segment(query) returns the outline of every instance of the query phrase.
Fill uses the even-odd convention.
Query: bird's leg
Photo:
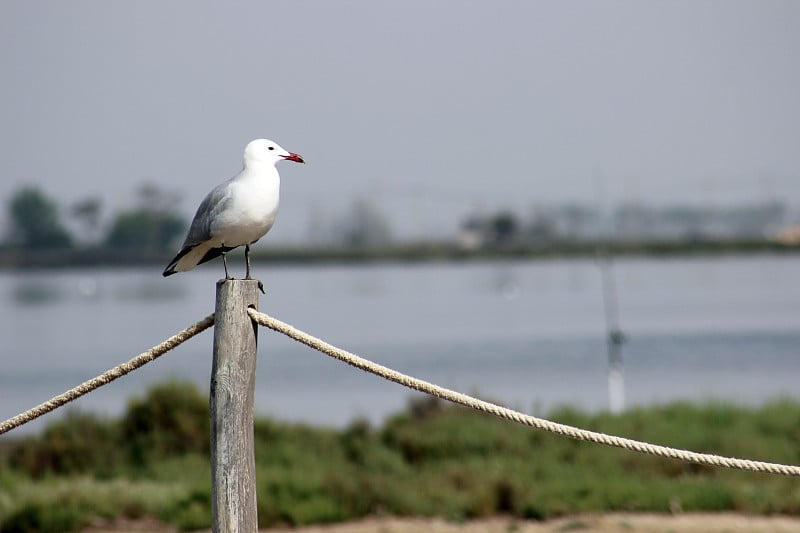
[[[246,270],[246,279],[248,280],[252,279],[250,272],[250,248],[248,243],[245,246]],[[265,294],[264,286],[262,281],[258,279],[258,287],[262,294]]]
[[[228,280],[232,279],[229,275],[228,273],[226,255],[227,252],[222,252],[221,254],[222,256],[225,273],[225,279]]]
[[[250,269],[250,249],[249,244],[246,244],[245,247],[246,270],[246,275],[245,279],[248,280],[253,279],[251,278]]]

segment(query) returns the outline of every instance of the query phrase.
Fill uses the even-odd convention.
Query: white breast
[[[212,236],[225,246],[234,247],[252,243],[264,236],[272,227],[278,212],[280,180],[277,170],[273,167],[256,173],[245,171],[230,182],[229,196],[224,208],[216,217],[210,228]]]

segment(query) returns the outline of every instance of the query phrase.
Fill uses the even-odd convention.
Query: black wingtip
[[[167,277],[174,274],[178,272],[175,268],[180,257],[181,256],[177,256],[172,262],[170,262],[162,273],[162,277]]]
[[[195,246],[184,246],[181,250],[170,262],[162,273],[163,278],[175,274],[178,272],[175,268],[182,257],[183,257],[192,250]]]

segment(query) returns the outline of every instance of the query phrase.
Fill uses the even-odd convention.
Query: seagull
[[[286,150],[274,142],[266,139],[259,139],[249,142],[245,149],[243,170],[237,175],[212,189],[201,203],[193,219],[182,247],[163,272],[164,277],[187,270],[222,255],[226,279],[232,279],[228,273],[226,252],[245,245],[246,273],[245,279],[250,280],[250,245],[256,242],[270,230],[277,216],[279,200],[280,177],[275,165],[282,160],[306,163],[300,155]]]

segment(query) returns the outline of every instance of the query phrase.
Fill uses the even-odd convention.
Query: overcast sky
[[[64,204],[99,194],[110,207],[128,206],[138,185],[149,180],[184,195],[178,209],[189,217],[208,189],[239,171],[243,147],[252,138],[267,137],[306,157],[308,165],[282,164],[282,206],[271,240],[305,238],[313,212],[325,217],[344,209],[359,195],[380,205],[400,235],[452,234],[460,217],[474,209],[514,208],[525,214],[535,207],[575,202],[607,206],[625,200],[659,204],[687,202],[715,205],[778,198],[800,205],[800,1],[687,1],[503,2],[447,1],[357,2],[41,1],[5,0],[0,3],[0,201],[24,184],[38,184]]]

